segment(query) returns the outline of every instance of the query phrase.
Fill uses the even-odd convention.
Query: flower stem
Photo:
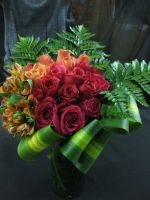
[[[52,163],[55,174],[61,188],[65,191],[66,189],[64,185],[63,181],[60,175],[57,164],[56,157],[54,157],[58,155],[54,153],[54,155],[52,159]]]

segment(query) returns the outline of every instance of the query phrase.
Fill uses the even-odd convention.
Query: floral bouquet
[[[9,133],[20,137],[20,142],[18,146],[18,154],[23,160],[30,161],[34,160],[46,149],[48,149],[48,158],[52,163],[52,182],[53,188],[60,196],[69,198],[75,196],[80,192],[83,181],[83,174],[87,173],[95,161],[100,156],[105,145],[114,133],[122,134],[126,135],[142,126],[140,115],[137,104],[137,102],[144,106],[148,106],[144,96],[145,93],[150,94],[150,65],[142,61],[141,63],[136,60],[131,63],[122,64],[118,61],[111,63],[108,56],[103,51],[103,46],[92,40],[93,35],[83,26],[78,26],[70,29],[70,32],[64,32],[58,35],[57,39],[48,39],[41,42],[39,38],[29,37],[19,37],[19,40],[13,50],[11,58],[14,62],[10,67],[10,74],[0,88],[0,95],[3,96],[0,108],[0,112],[3,120],[3,127],[7,129]]]

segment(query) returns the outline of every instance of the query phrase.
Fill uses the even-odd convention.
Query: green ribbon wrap
[[[83,173],[87,173],[95,161],[99,156],[103,150],[106,144],[109,140],[113,133],[123,134],[127,135],[130,131],[134,131],[142,126],[142,124],[138,108],[135,99],[131,96],[129,99],[129,108],[130,118],[110,119],[103,119],[99,120],[95,119],[86,126],[74,134],[67,140],[65,142],[65,138],[55,133],[49,126],[39,130],[32,136],[21,140],[18,146],[18,153],[21,158],[25,160],[35,160],[43,150],[50,146],[54,146],[55,143],[60,142],[64,140],[63,144],[60,144],[59,148],[61,153],[69,160],[73,163],[75,167],[79,169]]]
[[[18,146],[18,148],[17,150],[18,154],[23,160],[30,161],[37,159],[37,158],[41,152],[50,146],[53,146],[57,141],[57,143],[62,141],[64,138],[61,136],[55,133],[51,127],[49,126],[43,127],[45,128],[40,129],[36,132],[30,137],[26,137],[22,139],[21,140]]]

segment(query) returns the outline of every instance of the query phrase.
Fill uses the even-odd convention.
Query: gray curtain
[[[150,38],[149,34],[150,30],[150,0],[143,0],[145,1],[137,0],[91,0],[93,1],[87,0],[79,0],[74,2],[73,8],[73,12],[75,17],[75,24],[86,24],[92,32],[96,33],[96,39],[107,46],[106,51],[112,55],[111,57],[113,61],[114,60],[118,59],[122,61],[128,61],[132,60],[136,58],[141,59],[150,60],[150,54],[148,53],[150,50]]]

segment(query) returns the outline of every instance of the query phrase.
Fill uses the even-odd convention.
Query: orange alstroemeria
[[[14,110],[10,109],[6,109],[3,113],[2,115],[3,119],[4,120],[10,122],[12,121],[12,117],[14,113]]]
[[[31,109],[30,108],[29,101],[27,100],[21,100],[17,105],[19,109],[21,109],[23,112],[24,113],[30,116],[31,118],[32,116]]]
[[[1,95],[2,93],[6,93],[6,91],[4,87],[2,86],[1,85],[0,90]]]
[[[24,136],[28,136],[33,134],[34,132],[34,126],[32,125],[26,124],[28,123],[24,123],[22,124],[18,125],[20,126],[13,126],[9,128],[8,127],[8,132],[11,134]]]
[[[33,134],[34,132],[34,126],[32,125],[26,124],[28,123],[25,123],[21,124],[21,125],[17,127],[16,134],[18,134],[22,136],[28,136]]]
[[[17,79],[13,76],[9,76],[11,77],[7,77],[6,80],[2,86],[2,88],[1,88],[4,93],[12,93],[18,91],[19,93],[20,89],[19,85],[17,81],[19,79]]]
[[[17,75],[22,73],[22,66],[17,63],[16,63],[12,65],[11,66],[10,74],[16,76],[17,76]]]
[[[63,64],[67,69],[71,68],[75,68],[74,67],[76,63],[76,58],[72,56],[71,55],[71,51],[69,50],[60,50],[59,49],[57,58],[56,62],[59,64]]]
[[[20,93],[20,84],[24,79],[24,74],[21,66],[20,65],[15,63],[16,64],[13,64],[11,69],[10,72],[11,76],[7,77],[5,81],[0,90],[0,92],[7,93],[13,93],[15,92]]]
[[[3,127],[8,129],[9,128],[13,126],[14,124],[13,119],[14,121],[13,116],[15,111],[12,109],[9,108],[5,110],[2,115],[3,123]]]

